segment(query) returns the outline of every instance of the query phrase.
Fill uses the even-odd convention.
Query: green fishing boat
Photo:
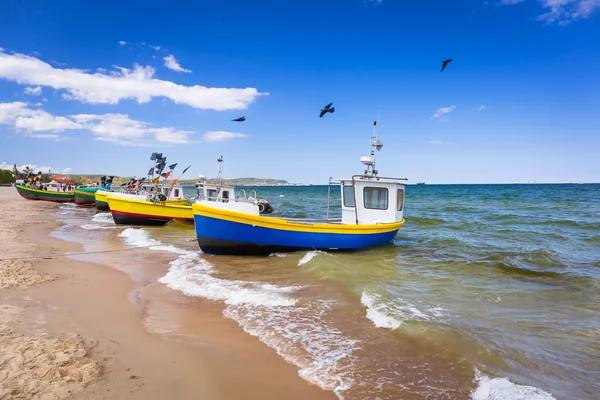
[[[73,191],[67,192],[56,191],[50,190],[43,190],[30,188],[20,185],[15,185],[16,188],[19,194],[24,198],[32,200],[42,200],[58,202],[73,202],[75,197]]]
[[[95,202],[95,195],[99,188],[97,187],[84,187],[82,188],[78,188],[74,190],[75,203],[79,205],[93,205]]]

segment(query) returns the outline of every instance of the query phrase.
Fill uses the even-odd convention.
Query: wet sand
[[[0,398],[33,399],[59,399],[72,397],[80,399],[138,398],[143,399],[334,399],[335,395],[310,384],[300,378],[296,367],[286,362],[256,338],[246,334],[235,322],[222,317],[222,306],[208,301],[190,300],[156,282],[139,289],[127,273],[102,265],[56,256],[63,253],[83,251],[83,246],[48,236],[58,225],[52,214],[58,210],[59,204],[21,199],[14,188],[0,187],[0,259],[37,255],[50,255],[50,259],[0,260]],[[153,331],[141,304],[143,298],[154,303],[155,317],[168,316],[172,320],[174,312],[190,334],[185,338],[164,334],[160,329]],[[190,307],[173,307],[173,301],[189,302]]]

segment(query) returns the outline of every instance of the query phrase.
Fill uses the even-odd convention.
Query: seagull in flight
[[[244,116],[237,118],[230,121],[238,122],[242,122],[245,121],[246,117],[245,119],[245,116]]]
[[[327,105],[322,109],[321,108],[320,117],[321,118],[327,113],[333,113],[335,110],[335,108],[330,106],[332,106],[332,103],[330,103]]]
[[[452,62],[452,59],[446,59],[448,60],[444,60],[443,63],[442,68],[440,72],[442,72],[446,67],[449,62]]]

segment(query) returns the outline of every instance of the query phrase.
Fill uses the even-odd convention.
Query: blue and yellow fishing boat
[[[306,249],[335,250],[356,250],[391,242],[404,222],[403,211],[406,178],[392,178],[380,177],[375,167],[375,150],[380,150],[383,146],[379,140],[375,123],[369,156],[361,157],[361,162],[367,167],[363,174],[355,175],[348,179],[330,179],[329,191],[333,185],[340,185],[342,217],[334,221],[328,218],[321,220],[282,218],[260,215],[259,205],[254,197],[236,196],[226,190],[226,197],[221,189],[207,198],[197,200],[192,206],[197,240],[202,252],[214,254],[257,255]]]

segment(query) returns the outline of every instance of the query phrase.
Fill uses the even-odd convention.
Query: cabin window
[[[222,194],[223,202],[228,202],[229,196],[229,191],[223,191],[223,196]]]
[[[397,211],[402,211],[403,209],[404,191],[404,189],[398,189],[397,192]]]
[[[216,200],[217,196],[217,190],[215,189],[208,189],[207,192],[209,201],[210,200]]]
[[[367,209],[374,209],[387,210],[388,206],[388,188],[365,187],[363,191],[364,195],[364,207]]]
[[[179,189],[174,189],[174,197],[177,198],[179,197]]]
[[[355,207],[354,194],[354,187],[352,186],[344,186],[343,189],[343,201],[344,207]]]

